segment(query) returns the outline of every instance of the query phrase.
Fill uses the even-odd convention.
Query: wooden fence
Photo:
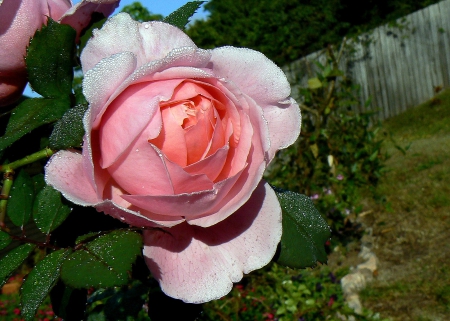
[[[371,104],[366,108],[377,111],[376,118],[382,120],[400,113],[433,97],[437,88],[442,87],[450,87],[450,0],[445,0],[409,15],[398,20],[395,25],[385,25],[377,28],[353,41],[348,41],[340,62],[340,69],[356,83],[361,86],[361,106],[358,107],[360,111],[364,111],[364,102],[371,97]],[[307,79],[313,77],[317,68],[312,62],[316,60],[322,63],[326,62],[326,55],[323,50],[309,55],[287,66],[285,70],[291,80],[300,78],[299,86],[306,87]],[[293,93],[294,97],[296,93],[295,87]]]

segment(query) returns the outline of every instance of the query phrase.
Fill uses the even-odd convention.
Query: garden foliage
[[[388,156],[381,149],[384,137],[379,134],[381,124],[372,120],[373,112],[361,111],[359,107],[362,103],[367,106],[369,102],[361,102],[358,93],[359,87],[339,69],[339,58],[346,46],[344,41],[338,54],[330,45],[327,50],[327,60],[325,65],[315,61],[317,73],[308,80],[308,87],[300,87],[294,83],[294,88],[298,88],[298,96],[303,97],[302,112],[302,132],[296,143],[289,148],[278,153],[275,161],[267,174],[267,179],[275,185],[311,196],[320,213],[326,217],[335,236],[348,236],[348,231],[344,232],[349,225],[348,214],[361,212],[359,188],[365,187],[374,190],[384,170],[384,164]]]

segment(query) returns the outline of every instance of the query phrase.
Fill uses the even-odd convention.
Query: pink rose
[[[84,0],[72,7],[71,0],[4,0],[0,2],[0,21],[2,21],[0,28],[0,107],[13,103],[20,97],[27,82],[24,58],[29,41],[34,34],[41,26],[47,22],[47,16],[62,23],[70,25],[79,32],[90,23],[90,17],[93,12],[100,12],[107,16],[111,14],[118,5],[120,0]]]
[[[84,119],[85,134],[82,154],[75,150],[57,152],[46,165],[46,181],[74,203],[85,206],[91,206],[131,225],[145,228],[158,226],[164,229],[144,229],[144,252],[147,265],[167,295],[189,302],[204,302],[222,297],[232,289],[232,283],[240,280],[243,274],[262,267],[272,259],[281,236],[281,210],[277,197],[269,185],[261,180],[264,171],[278,150],[292,144],[299,135],[301,119],[298,105],[290,96],[290,86],[281,70],[261,53],[248,49],[229,47],[206,50],[198,49],[190,38],[177,28],[161,22],[138,23],[122,13],[108,20],[101,30],[97,30],[80,57],[85,75],[83,86],[85,95],[90,105]]]

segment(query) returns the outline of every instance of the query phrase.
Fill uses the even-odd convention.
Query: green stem
[[[9,195],[11,188],[13,184],[13,171],[11,170],[4,173],[3,184],[0,197],[1,197],[0,204],[0,229],[4,229],[5,227],[5,222],[4,224],[6,213],[6,208]]]
[[[47,158],[54,154],[54,151],[49,148],[46,148],[42,150],[27,156],[21,159],[8,164],[1,165],[0,167],[0,171],[6,172],[15,170],[16,169],[23,166],[34,162],[44,158]]]
[[[1,190],[0,199],[0,229],[5,229],[5,225],[6,209],[8,199],[13,182],[14,170],[25,165],[30,164],[41,159],[50,157],[55,152],[49,148],[45,148],[45,149],[27,156],[21,159],[8,164],[0,165],[0,172],[4,172],[3,185]]]

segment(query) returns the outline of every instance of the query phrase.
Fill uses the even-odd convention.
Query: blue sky
[[[157,14],[161,14],[164,16],[168,15],[191,0],[167,0],[163,1],[159,0],[142,0],[141,3],[151,12]],[[121,0],[119,6],[113,14],[120,12],[123,7],[132,3],[137,0]],[[201,7],[193,17],[193,19],[199,19],[206,18],[207,14]],[[24,93],[25,95],[33,97],[39,96],[35,93],[27,86]],[[72,0],[72,3],[75,4],[82,0]]]
[[[152,13],[162,14],[164,16],[168,15],[183,5],[192,0],[164,0],[166,1],[158,0],[143,0],[139,2],[144,6]],[[123,7],[137,1],[138,0],[121,0],[118,8],[115,13],[119,12]],[[202,18],[206,17],[206,12],[201,8],[193,17],[194,19],[198,18]],[[81,1],[79,0],[71,0],[75,4]]]

